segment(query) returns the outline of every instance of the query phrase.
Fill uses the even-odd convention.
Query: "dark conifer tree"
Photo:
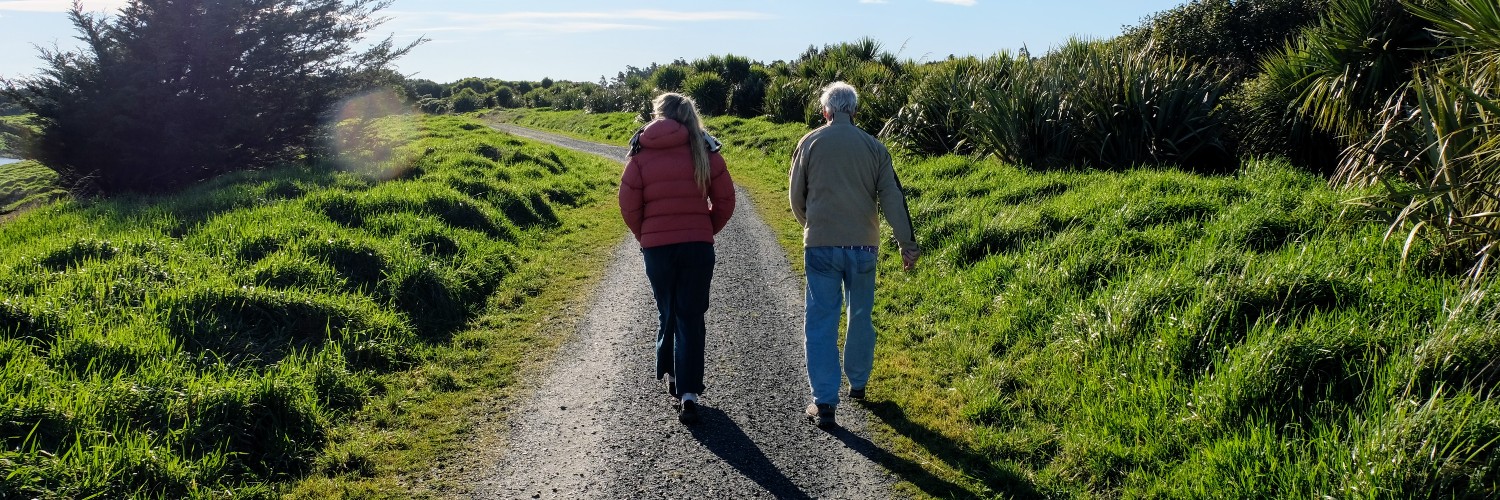
[[[40,134],[31,144],[31,156],[50,166],[75,187],[93,192],[153,192],[173,189],[229,171],[260,168],[305,157],[315,152],[316,134],[325,115],[342,98],[397,76],[387,66],[423,40],[397,48],[390,38],[356,51],[364,36],[384,20],[373,15],[391,0],[132,0],[115,16],[86,13],[76,0],[69,15],[86,47],[74,52],[42,50],[45,66],[38,76],[3,82],[0,93],[34,114]]]

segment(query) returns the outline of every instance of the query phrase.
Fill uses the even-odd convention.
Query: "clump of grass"
[[[75,266],[89,260],[96,261],[106,260],[118,253],[119,249],[106,240],[83,239],[72,242],[63,248],[52,251],[41,257],[39,263],[43,266],[54,271],[62,271],[69,267]]]
[[[42,307],[18,297],[5,299],[0,302],[0,335],[7,339],[27,340],[45,346],[55,338],[59,325],[59,319]]]

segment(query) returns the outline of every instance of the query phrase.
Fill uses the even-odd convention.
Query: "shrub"
[[[992,86],[996,80],[1004,77],[1000,69],[1002,64],[992,64],[973,58],[963,58],[921,67],[914,76],[918,81],[910,93],[907,103],[889,120],[879,134],[911,152],[928,155],[967,154],[975,151],[973,114],[980,90]]]
[[[484,107],[484,100],[475,90],[468,88],[464,88],[453,95],[450,99],[449,110],[454,113],[466,113],[476,111]]]
[[[1228,132],[1237,152],[1243,156],[1264,156],[1285,158],[1302,169],[1328,176],[1333,174],[1343,147],[1333,133],[1313,126],[1312,122],[1303,118],[1299,110],[1299,85],[1308,75],[1305,52],[1298,50],[1288,50],[1273,54],[1262,60],[1259,74],[1242,82],[1225,96],[1226,120],[1230,128]]]
[[[746,79],[752,76],[753,63],[747,58],[730,54],[723,57],[723,66],[721,76],[728,84],[736,86],[746,83]]]
[[[758,69],[753,71],[739,83],[734,85],[730,92],[727,113],[734,116],[748,118],[764,114],[767,90],[769,79],[766,73]]]
[[[1074,40],[1041,59],[1002,57],[995,67],[1009,76],[980,94],[982,104],[975,118],[981,150],[1007,161],[1039,168],[1090,167],[1120,169],[1138,165],[1177,165],[1196,170],[1222,170],[1233,162],[1222,143],[1222,120],[1215,110],[1225,90],[1225,80],[1206,67],[1179,57],[1129,50],[1114,44]]]
[[[765,100],[766,113],[774,120],[780,122],[813,123],[818,113],[816,107],[817,87],[805,80],[784,76],[778,76],[773,78],[767,88]]]
[[[1010,163],[1044,169],[1071,168],[1079,148],[1076,129],[1078,125],[1067,119],[1069,102],[1066,97],[1069,92],[1066,76],[1053,75],[1057,68],[1023,55],[1012,57],[1002,53],[998,62],[1008,66],[1008,78],[1000,79],[995,86],[980,93],[981,108],[975,111],[974,122],[978,127],[976,138],[982,151]]]
[[[708,116],[716,116],[724,114],[728,99],[730,89],[723,79],[713,73],[695,73],[684,82],[682,91],[696,102],[701,113]]]
[[[1332,133],[1347,140],[1367,137],[1373,129],[1375,112],[1390,103],[1401,100],[1415,68],[1431,55],[1423,49],[1435,46],[1430,23],[1417,17],[1397,0],[1332,0],[1326,17],[1305,32],[1297,45],[1286,50],[1301,52],[1291,58],[1306,71],[1299,80],[1299,111],[1312,126]]]
[[[673,64],[661,67],[651,76],[651,82],[657,90],[664,92],[677,92],[681,90],[683,85],[687,78],[688,72],[685,67]]]
[[[517,107],[515,90],[508,86],[500,86],[493,91],[492,98],[496,107],[507,108]]]
[[[1383,79],[1362,79],[1345,86],[1323,77],[1306,93],[1320,123],[1353,133],[1373,126],[1373,133],[1350,149],[1341,166],[1336,180],[1353,185],[1383,185],[1385,192],[1360,200],[1391,223],[1391,234],[1406,234],[1403,255],[1409,254],[1417,240],[1432,241],[1435,253],[1475,257],[1469,275],[1477,280],[1500,253],[1500,137],[1500,79],[1495,76],[1500,63],[1500,12],[1492,2],[1472,0],[1444,0],[1431,7],[1407,3],[1409,13],[1431,28],[1423,33],[1437,36],[1432,45],[1417,52],[1438,57],[1412,69],[1406,60],[1394,64],[1400,71],[1390,79],[1412,73],[1411,80],[1398,85]],[[1338,105],[1358,106],[1360,101],[1344,104],[1343,93],[1383,95],[1390,85],[1396,85],[1377,112],[1362,108],[1340,111]],[[1382,55],[1381,62],[1409,55]]]
[[[1326,8],[1327,0],[1193,0],[1180,6],[1148,16],[1138,25],[1127,28],[1121,36],[1122,41],[1137,49],[1153,47],[1160,53],[1188,57],[1204,63],[1212,63],[1222,67],[1234,82],[1254,73],[1262,56],[1280,49],[1310,23],[1315,22]]]
[[[1225,79],[1208,66],[1193,63],[1185,58],[1170,55],[1153,57],[1150,52],[1130,51],[1111,45],[1094,45],[1082,55],[1079,92],[1073,95],[1086,151],[1091,151],[1082,162],[1108,168],[1123,168],[1138,165],[1160,165],[1173,164],[1200,171],[1226,170],[1234,165],[1222,142],[1222,121],[1215,111],[1225,90]]]

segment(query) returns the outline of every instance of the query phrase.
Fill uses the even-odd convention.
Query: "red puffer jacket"
[[[691,151],[688,142],[689,130],[678,122],[668,119],[659,119],[645,126],[637,138],[640,148],[631,157],[623,172],[618,195],[622,216],[642,247],[648,248],[686,242],[714,242],[713,236],[723,229],[732,215],[735,205],[734,187],[722,156],[716,151],[710,152],[710,183],[707,195],[700,191],[695,181]]]

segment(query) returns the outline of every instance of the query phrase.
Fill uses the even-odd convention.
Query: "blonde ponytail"
[[[697,111],[695,103],[690,97],[675,93],[663,93],[652,101],[656,115],[680,122],[689,132],[689,148],[691,152],[694,166],[694,178],[700,190],[707,195],[711,173],[711,165],[706,136],[707,132]]]

